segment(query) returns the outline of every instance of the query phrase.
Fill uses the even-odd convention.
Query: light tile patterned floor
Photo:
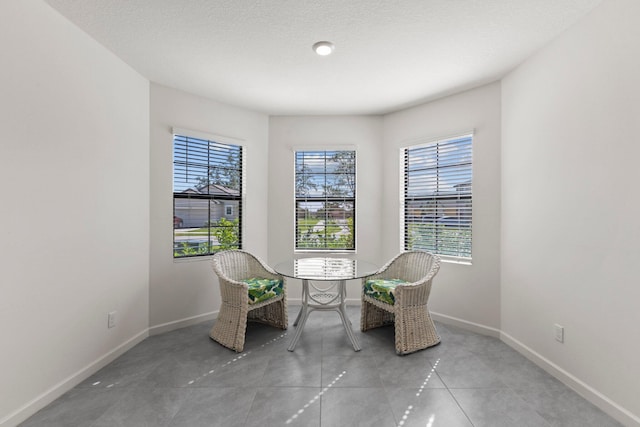
[[[436,324],[443,341],[438,346],[406,356],[397,356],[394,351],[393,328],[387,327],[363,333],[359,332],[359,307],[349,307],[348,312],[363,350],[354,353],[336,312],[312,312],[295,352],[285,350],[294,329],[283,331],[258,324],[249,324],[244,354],[237,354],[210,340],[208,334],[212,321],[148,338],[106,367],[23,423],[24,427],[182,426],[189,427],[208,426],[321,426],[325,427],[360,426],[419,426],[423,427],[492,426],[557,426],[604,427],[621,425],[499,340],[441,324]],[[291,324],[300,307],[290,306]]]

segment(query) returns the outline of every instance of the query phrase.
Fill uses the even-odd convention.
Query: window
[[[404,250],[419,249],[446,256],[463,259],[470,259],[472,255],[472,134],[414,146],[403,149],[404,173]]]
[[[206,256],[220,250],[241,248],[242,177],[243,151],[241,146],[228,144],[180,135],[174,135],[173,190],[174,244],[174,257]]]
[[[295,156],[295,200],[296,210],[295,233],[295,250],[355,250],[355,151],[335,151],[296,151]]]

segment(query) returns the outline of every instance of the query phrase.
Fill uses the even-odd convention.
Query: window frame
[[[234,248],[243,249],[245,192],[246,186],[246,147],[243,141],[238,139],[183,129],[173,128],[172,133],[172,203],[174,219],[173,242],[173,257],[174,261],[211,257],[215,253],[221,250]],[[238,188],[225,188],[230,191],[213,194],[186,194],[184,190],[176,193],[176,138],[181,138],[195,140],[193,144],[199,143],[208,145],[207,152],[211,151],[212,144],[223,148],[227,147],[230,153],[234,152],[238,154],[237,167],[235,176],[238,181]],[[237,220],[237,225],[231,225],[237,237],[237,244],[228,245],[214,250],[211,244],[213,236],[212,231],[213,227],[209,227],[205,242],[199,243],[195,253],[184,254],[176,256],[181,248],[177,247],[175,227],[176,223],[176,199],[191,200],[202,200],[207,202],[207,222],[200,228],[204,228],[212,219],[211,203],[222,206],[220,219],[227,219],[227,212],[228,202],[237,203],[237,216],[232,222]],[[210,176],[211,168],[220,165],[212,163],[208,156],[208,162],[197,165],[201,168],[206,167],[208,172],[206,177]],[[213,184],[209,181],[207,185],[202,184],[209,187]],[[205,244],[203,249],[201,243]],[[195,175],[190,178],[195,179]]]
[[[400,197],[400,250],[422,249],[437,254],[445,261],[466,264],[472,264],[473,254],[473,169],[474,130],[438,138],[413,140],[399,149],[400,177],[399,187]],[[407,168],[409,163],[409,150],[428,149],[433,146],[451,144],[460,139],[460,145],[468,144],[468,156],[465,161],[442,165],[436,160],[436,168],[424,168],[435,170],[436,176],[440,176],[440,171],[445,171],[449,168],[459,167],[468,177],[468,181],[463,181],[451,186],[468,187],[464,191],[444,193],[440,191],[439,177],[436,186],[436,191],[431,195],[416,195],[409,197],[410,186]],[[429,228],[424,234],[435,233],[435,245],[416,247],[411,244],[409,228],[411,224],[424,224]],[[432,202],[436,208],[429,208],[409,206],[409,201]],[[453,220],[453,224],[448,224],[450,217],[437,215],[437,214],[454,208],[458,211]],[[442,250],[442,246],[453,244],[458,247],[457,253],[452,254],[450,250]],[[417,219],[415,213],[411,215],[409,211],[417,211],[421,213]],[[438,248],[438,241],[445,241],[445,244]],[[421,215],[426,211],[432,211],[430,215]],[[458,238],[452,238],[453,230]],[[436,237],[448,233],[447,237]],[[449,205],[445,206],[444,200],[448,201]]]
[[[355,146],[332,146],[310,147],[293,147],[294,188],[293,192],[294,206],[294,228],[293,239],[294,253],[312,253],[316,252],[325,253],[356,253],[357,243],[356,235],[357,191],[357,151]],[[341,152],[351,152],[353,156],[353,163],[352,182],[353,192],[352,196],[345,196],[327,197],[327,195],[315,197],[299,197],[298,192],[297,183],[299,178],[298,167],[298,157],[299,153],[324,153],[325,163],[327,158],[327,153],[338,153]],[[341,247],[331,248],[326,245],[321,247],[299,247],[299,203],[306,203],[311,203],[342,202],[351,204],[352,210],[350,217],[352,221],[350,226],[351,236],[352,243],[351,247]],[[325,215],[328,215],[326,205],[324,205]],[[331,175],[326,172],[325,175]]]

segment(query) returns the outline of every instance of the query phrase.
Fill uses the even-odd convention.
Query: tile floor
[[[393,327],[386,327],[364,333],[359,332],[359,307],[349,307],[348,312],[363,350],[354,353],[336,312],[312,312],[295,352],[285,350],[294,328],[284,331],[258,324],[249,324],[244,354],[237,354],[208,339],[212,321],[148,338],[23,423],[23,427],[183,426],[187,427],[208,426],[324,426],[419,426],[423,427],[490,426],[556,426],[603,427],[621,425],[499,340],[438,323],[437,327],[443,341],[440,345],[406,356],[397,356],[394,351]],[[291,325],[299,306],[289,306]]]

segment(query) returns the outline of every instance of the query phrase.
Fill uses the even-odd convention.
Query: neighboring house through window
[[[404,211],[404,250],[421,249],[447,257],[470,261],[472,253],[472,134],[429,142],[409,147],[403,149],[404,177],[403,207]]]
[[[356,153],[352,150],[308,150],[310,151],[295,151],[295,206],[296,210],[295,233],[295,250],[355,250],[355,220],[356,176],[355,167]]]
[[[174,257],[206,256],[220,250],[241,248],[242,179],[243,151],[242,146],[175,134],[173,141],[173,206],[174,228]]]

